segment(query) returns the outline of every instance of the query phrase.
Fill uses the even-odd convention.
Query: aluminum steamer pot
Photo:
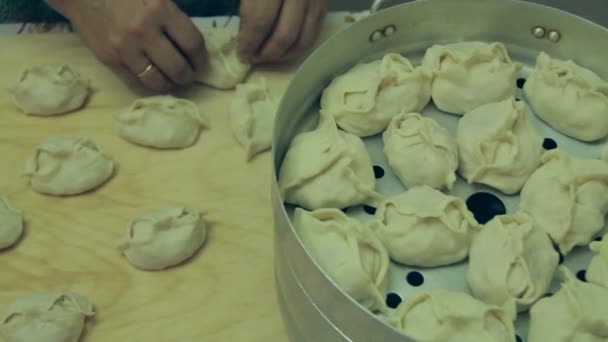
[[[278,296],[284,320],[291,340],[322,342],[345,341],[412,341],[374,316],[339,289],[317,265],[301,243],[291,222],[292,207],[285,206],[278,190],[277,179],[278,171],[290,142],[297,133],[317,127],[319,95],[333,78],[359,63],[374,60],[389,52],[400,52],[417,64],[428,47],[435,43],[479,40],[488,42],[499,41],[505,43],[513,60],[525,64],[522,78],[530,71],[539,52],[544,51],[556,58],[571,59],[595,72],[604,79],[608,79],[608,31],[602,27],[566,12],[533,3],[511,0],[427,0],[412,2],[389,8],[360,21],[328,40],[305,61],[291,82],[281,102],[275,124],[273,147],[273,176],[272,189],[275,223],[275,272]],[[454,266],[424,270],[428,288],[440,288],[468,292],[464,274],[464,262]],[[374,164],[385,166],[387,175],[375,188],[386,197],[406,190],[391,172],[382,151],[382,137],[376,136],[364,139]],[[541,133],[557,142],[561,148],[578,155],[595,158],[600,152],[600,144],[584,144],[557,133],[533,115],[534,121]],[[451,193],[464,198],[481,189],[501,197],[509,213],[517,207],[517,196],[503,196],[492,189],[477,185],[469,186],[460,178]],[[416,291],[415,287],[404,288],[406,274],[413,269],[391,264],[389,272],[389,289],[407,296]],[[432,117],[454,134],[459,117],[440,113],[430,104],[424,112],[425,116]],[[574,270],[585,268],[591,258],[587,251],[580,249],[568,255],[565,265]],[[527,315],[521,315],[516,324],[518,335],[527,336]],[[365,214],[360,207],[348,211],[349,216],[364,219]],[[524,97],[518,88],[518,97]],[[553,291],[560,284],[554,284]]]

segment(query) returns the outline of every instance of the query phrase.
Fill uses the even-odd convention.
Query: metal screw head
[[[389,36],[396,32],[396,27],[394,25],[390,25],[386,27],[385,27],[383,31],[383,32],[385,36]]]
[[[378,30],[372,33],[370,37],[370,41],[375,42],[383,38],[384,35],[382,31]]]
[[[556,43],[557,42],[561,39],[561,35],[558,31],[552,30],[553,31],[549,31],[548,35],[548,39],[552,42]]]
[[[545,29],[543,27],[537,26],[539,27],[534,27],[532,31],[533,36],[540,39],[544,37],[546,32],[545,33]]]

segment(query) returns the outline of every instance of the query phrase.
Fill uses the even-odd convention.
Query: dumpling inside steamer
[[[512,62],[506,48],[502,43],[462,42],[444,45],[434,45],[428,49],[422,61],[422,65],[426,68],[433,71],[435,75],[431,88],[431,94],[434,104],[442,111],[453,114],[462,115],[484,104],[502,101],[515,96],[515,83],[518,72],[523,68],[521,64]]]
[[[48,116],[56,115],[74,111],[82,107],[85,103],[91,92],[89,81],[82,76],[75,70],[69,66],[64,64],[51,64],[47,65],[38,65],[27,68],[21,73],[18,84],[11,90],[14,103],[23,113],[31,115]]]
[[[380,60],[357,65],[344,74],[336,77],[323,92],[321,100],[321,111],[333,116],[340,127],[348,132],[361,137],[370,136],[384,131],[393,117],[402,111],[407,112],[420,112],[428,103],[430,99],[430,85],[432,74],[423,68],[419,67],[414,68],[408,59],[398,54],[389,53]]]
[[[337,209],[321,209],[310,212],[297,207],[294,216],[294,223],[302,242],[313,258],[337,285],[354,299],[373,312],[383,312],[387,309],[384,300],[387,287],[389,260],[388,255],[383,245],[372,232],[357,221],[348,217],[341,211]]]
[[[7,342],[75,342],[79,341],[85,327],[86,320],[94,316],[93,306],[89,300],[78,293],[54,292],[50,293],[32,293],[18,298],[0,308],[0,338]]]
[[[532,174],[521,191],[520,200],[520,208],[534,219],[540,228],[546,231],[562,253],[567,254],[576,246],[587,245],[592,239],[605,225],[605,219],[608,209],[608,163],[600,160],[587,158],[576,158],[560,150],[552,150],[545,153],[542,158],[542,166]]]
[[[446,129],[442,127],[433,119],[424,117],[416,113],[402,112],[393,118],[388,128],[383,134],[384,152],[390,165],[404,185],[408,188],[420,185],[426,185],[438,189],[451,189],[456,179],[455,172],[458,166],[458,152],[455,138],[450,135]]]
[[[138,145],[163,149],[185,148],[195,143],[199,135],[200,130],[208,125],[208,120],[200,111],[196,104],[188,100],[176,98],[169,95],[164,96],[154,96],[135,100],[133,104],[115,116],[115,121],[121,137]]]
[[[391,259],[399,263],[412,266],[431,267],[453,264],[466,258],[474,235],[480,227],[462,199],[446,195],[428,186],[424,185],[411,188],[404,193],[387,199],[378,207],[374,220],[370,221],[369,226],[376,234],[387,249]]]
[[[429,290],[416,293],[401,304],[387,321],[410,337],[417,341],[433,342],[513,342],[515,334],[513,321],[515,318],[515,312],[512,303],[503,308],[486,304],[464,293],[439,290]]]
[[[11,206],[5,197],[0,195],[0,251],[12,246],[19,240],[23,233],[23,217],[21,212]]]
[[[542,153],[543,139],[529,118],[527,110],[522,102],[516,101],[513,97],[503,101],[483,105],[468,113],[459,121],[457,137],[460,161],[459,172],[469,183],[481,183],[497,189],[506,194],[513,194],[519,192],[529,177],[539,166]]]
[[[589,266],[586,272],[586,280],[589,282],[608,289],[608,234],[603,236],[602,241],[594,241],[588,246],[594,255],[590,262]]]
[[[319,125],[315,130],[298,134],[292,141],[281,165],[278,182],[280,192],[285,202],[298,205],[310,210],[325,208],[344,208],[360,204],[376,205],[380,199],[380,195],[375,192],[375,180],[371,159],[361,138],[338,129],[332,116],[321,112]]]
[[[510,301],[515,301],[519,312],[527,310],[532,304],[545,294],[551,282],[559,261],[559,255],[554,249],[551,241],[546,232],[535,225],[531,217],[522,213],[518,213],[511,215],[505,215],[497,216],[486,224],[473,240],[469,253],[467,276],[469,287],[476,298],[486,303],[500,306]]]
[[[601,79],[593,72],[576,64],[572,61],[553,59],[542,51],[538,56],[535,68],[525,83],[524,90],[527,99],[535,113],[554,129],[574,138],[584,141],[594,141],[608,136],[608,83]]]
[[[593,284],[580,281],[566,268],[562,266],[560,270],[563,280],[560,290],[552,296],[541,299],[530,309],[530,321],[528,342],[563,342],[580,341],[599,342],[608,340],[608,293],[608,289]]]

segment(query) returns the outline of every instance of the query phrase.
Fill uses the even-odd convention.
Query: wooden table
[[[174,94],[194,100],[210,119],[210,129],[204,130],[196,146],[180,151],[159,151],[136,146],[119,138],[113,126],[113,115],[142,94],[129,89],[98,62],[76,36],[70,34],[0,35],[0,193],[7,195],[11,203],[24,211],[27,224],[25,237],[15,248],[0,253],[0,304],[31,291],[77,291],[92,299],[97,312],[84,340],[88,342],[241,341],[287,341],[275,296],[273,269],[273,226],[270,197],[270,153],[265,153],[247,164],[244,152],[232,136],[227,110],[232,94],[200,86],[179,90]],[[139,271],[126,262],[116,247],[130,219],[148,211],[167,206],[189,206],[206,211],[210,229],[207,244],[192,260],[178,267],[158,272]],[[91,138],[116,160],[117,174],[104,187],[85,195],[65,198],[44,196],[30,189],[23,174],[24,163],[38,143],[49,136],[81,136]],[[69,64],[91,79],[95,92],[88,106],[76,113],[50,118],[32,117],[21,114],[12,103],[8,90],[17,80],[20,70],[29,64],[60,62]],[[294,65],[258,68],[251,77],[266,76],[274,89],[283,90],[294,70]],[[326,28],[325,36],[344,26]]]

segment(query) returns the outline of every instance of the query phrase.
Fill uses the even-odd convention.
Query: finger
[[[300,0],[285,0],[279,18],[272,34],[265,43],[263,47],[255,57],[254,62],[259,63],[279,60],[294,44],[298,38],[306,16],[308,2]]]
[[[264,42],[270,35],[280,13],[282,0],[271,0],[265,1],[263,6],[260,5],[260,0],[241,0],[240,11],[240,27],[238,40],[239,50],[239,55],[241,60],[250,62],[261,48]]]
[[[176,47],[186,58],[189,64],[195,69],[199,69],[205,64],[206,56],[206,52],[204,38],[202,34],[189,17],[183,12],[171,1],[169,4],[169,14],[166,18],[163,26],[166,34]]]
[[[171,88],[172,84],[170,80],[162,74],[162,72],[143,54],[134,53],[128,56],[125,56],[124,63],[125,67],[145,86],[150,89],[157,91],[163,91]],[[154,66],[146,71],[149,65]]]
[[[174,83],[182,85],[189,83],[194,79],[194,69],[187,61],[185,57],[177,50],[165,35],[159,32],[153,40],[145,45],[146,47],[145,52],[155,66]]]
[[[302,28],[299,37],[297,41],[288,52],[281,57],[281,61],[284,61],[292,59],[307,51],[312,47],[313,47],[318,38],[323,27],[323,24],[327,10],[327,0],[323,0],[321,1],[316,1],[310,5]]]

